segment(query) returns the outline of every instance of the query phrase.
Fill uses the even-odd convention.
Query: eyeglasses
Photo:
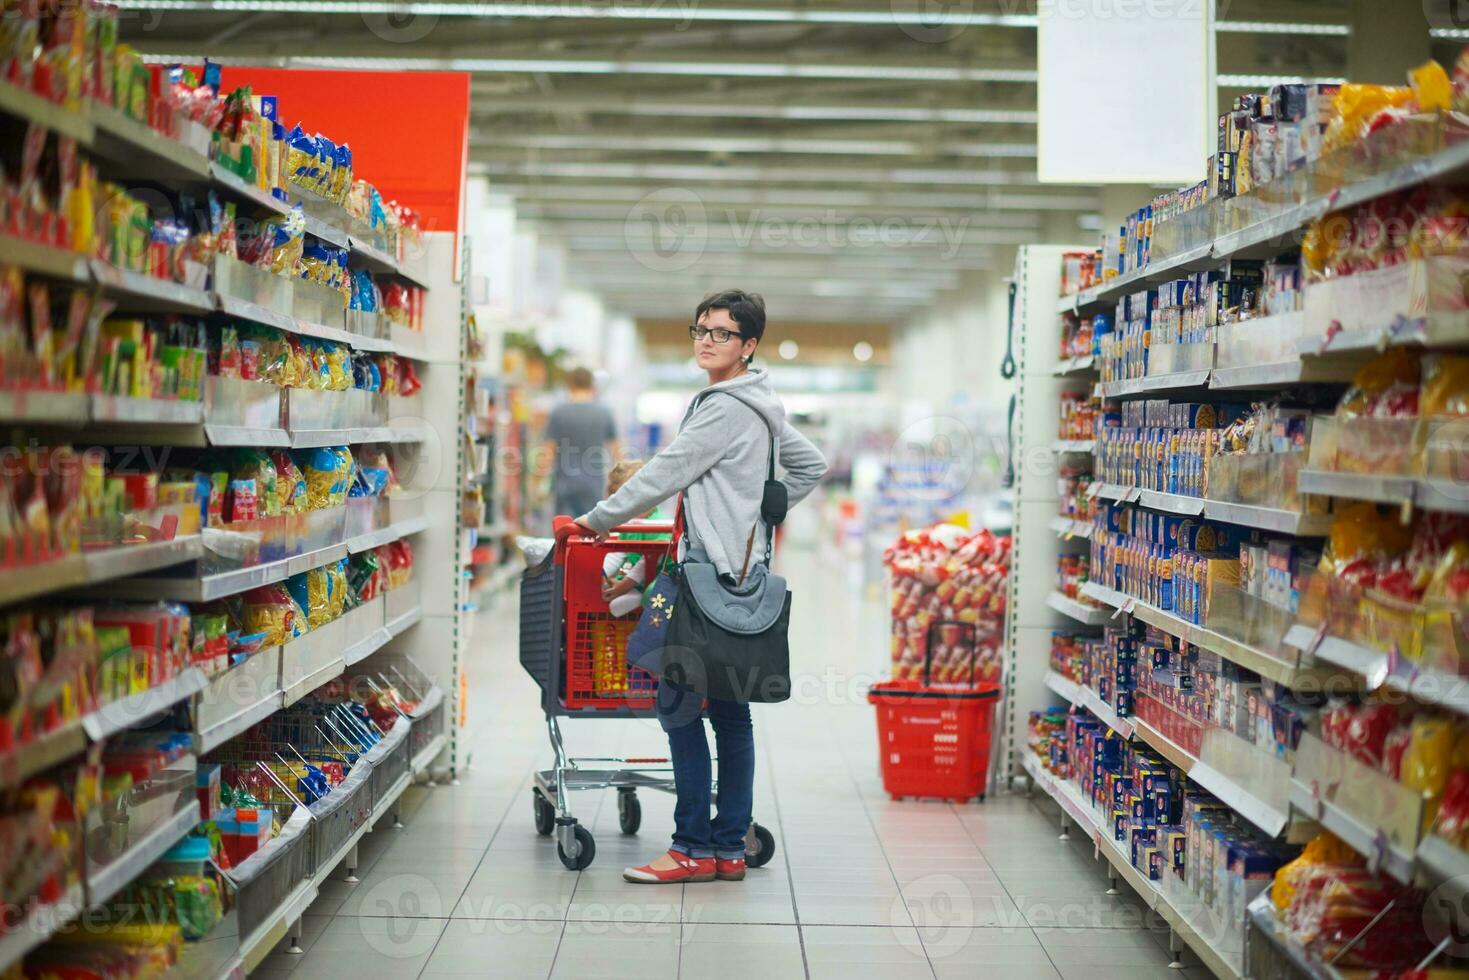
[[[691,324],[688,329],[689,335],[692,340],[699,341],[710,336],[715,344],[723,345],[733,338],[744,338],[744,334],[722,328],[716,328],[710,329],[698,324]]]

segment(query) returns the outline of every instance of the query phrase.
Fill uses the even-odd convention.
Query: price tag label
[[[1123,601],[1119,611],[1131,615],[1136,607],[1136,599],[1129,597]]]
[[[1314,778],[1311,782],[1311,796],[1312,808],[1311,815],[1313,819],[1319,822],[1323,816],[1324,810],[1319,781]]]
[[[1371,852],[1368,856],[1368,869],[1372,874],[1376,874],[1380,871],[1387,852],[1388,842],[1385,833],[1379,829],[1374,836],[1371,843]]]
[[[1142,489],[1135,487],[1130,487],[1127,491],[1123,498],[1126,503],[1136,503],[1141,497]]]

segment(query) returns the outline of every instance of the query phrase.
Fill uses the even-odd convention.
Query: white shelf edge
[[[1112,613],[1105,609],[1090,607],[1053,590],[1047,597],[1046,606],[1086,626],[1096,626],[1101,625],[1111,619]]]
[[[422,751],[413,757],[411,761],[410,770],[415,776],[424,772],[443,750],[447,740],[443,733],[435,734]]]
[[[104,705],[82,719],[83,729],[92,740],[97,741],[124,730],[168,709],[203,690],[209,684],[206,675],[196,667],[187,667],[177,676],[163,684]]]
[[[145,870],[194,828],[200,821],[198,800],[190,796],[185,806],[150,832],[134,846],[95,874],[88,874],[90,908],[96,908],[102,905]]]
[[[194,731],[193,738],[196,754],[203,755],[224,744],[282,708],[283,692],[276,690],[227,719],[201,731]]]

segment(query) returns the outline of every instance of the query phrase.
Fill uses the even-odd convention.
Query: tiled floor
[[[1169,969],[1168,935],[1134,897],[1108,897],[1105,869],[1083,841],[1058,842],[1056,812],[1047,801],[995,792],[984,804],[894,803],[880,790],[872,710],[856,691],[885,672],[887,622],[882,604],[863,600],[824,559],[792,549],[784,570],[797,585],[791,634],[797,693],[791,703],[754,709],[759,746],[755,818],[772,829],[780,847],[774,860],[741,882],[655,887],[622,882],[622,867],[652,859],[665,848],[671,827],[672,797],[643,792],[643,828],[635,838],[620,835],[612,792],[578,794],[573,812],[596,835],[596,862],[580,874],[562,868],[553,842],[533,830],[529,776],[550,759],[535,686],[517,664],[513,598],[479,614],[469,651],[471,760],[458,785],[410,789],[402,830],[381,829],[364,838],[356,884],[332,881],[304,919],[303,955],[274,951],[254,976],[324,978],[538,977],[731,978],[938,978],[1003,976],[1008,980],[1205,980],[1204,968]],[[654,721],[571,721],[564,728],[572,755],[662,755],[667,745]]]

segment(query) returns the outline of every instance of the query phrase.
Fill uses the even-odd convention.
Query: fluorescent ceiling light
[[[1011,211],[985,212],[957,216],[930,212],[913,214],[914,209],[878,202],[857,202],[837,208],[806,200],[785,203],[769,200],[721,200],[718,196],[701,192],[697,195],[705,210],[704,220],[736,226],[767,219],[787,222],[818,221],[825,223],[881,222],[897,218],[914,224],[926,221],[943,222],[968,228],[1038,228],[1041,221],[1037,215]],[[626,203],[543,203],[534,197],[516,194],[515,206],[517,219],[551,224],[592,219],[626,220],[633,209]]]
[[[1250,74],[1219,74],[1216,79],[1219,86],[1226,87],[1267,88],[1275,85],[1292,84],[1344,84],[1347,79],[1336,77],[1317,77]]]
[[[963,169],[847,167],[843,168],[696,164],[477,160],[470,163],[471,171],[478,174],[577,179],[633,179],[655,181],[733,182],[738,181],[766,184],[785,182],[807,182],[828,185],[864,182],[888,186],[907,183],[1032,186],[1036,184],[1034,172],[970,168]]]
[[[745,62],[714,60],[664,61],[581,59],[408,58],[315,56],[210,56],[211,60],[223,65],[350,70],[411,71],[436,71],[613,75],[650,75],[915,81],[998,82],[1035,83],[1038,73],[1032,69],[994,69],[953,66],[785,63],[775,62]],[[143,61],[152,64],[194,63],[209,52],[196,52],[189,54],[144,54]]]
[[[1430,30],[1430,35],[1433,39],[1462,41],[1469,40],[1469,29],[1459,28],[1436,28]]]
[[[809,23],[905,25],[933,28],[937,19],[940,27],[988,26],[993,27],[1035,28],[1036,16],[944,11],[936,17],[919,11],[705,7],[692,3],[651,3],[646,5],[569,0],[560,3],[414,2],[397,3],[348,0],[118,0],[117,7],[128,9],[203,12],[263,12],[352,15],[362,13],[379,15],[496,18],[548,18],[673,21],[736,21],[778,23]]]
[[[1037,15],[974,12],[954,9],[900,11],[896,3],[886,10],[853,10],[813,8],[737,7],[708,7],[695,3],[650,3],[646,5],[569,0],[555,3],[519,2],[386,2],[382,0],[114,0],[121,9],[229,13],[246,12],[419,17],[506,18],[668,21],[683,23],[702,22],[813,23],[919,27],[930,31],[970,27],[1037,28]],[[1250,21],[1216,21],[1216,31],[1244,33],[1345,35],[1351,31],[1347,25]]]
[[[877,155],[910,156],[923,151],[961,156],[1022,158],[1036,156],[1035,143],[920,143],[908,140],[817,139],[791,138],[754,138],[733,136],[643,137],[618,137],[602,135],[548,134],[523,136],[476,133],[471,145],[488,148],[499,147],[646,152],[668,152],[844,155]]]
[[[550,98],[537,100],[513,99],[485,96],[473,104],[473,115],[484,118],[510,113],[571,111],[623,115],[692,118],[752,118],[806,121],[823,120],[848,121],[936,122],[970,124],[1035,124],[1038,118],[1034,110],[934,108],[899,106],[857,106],[821,105],[791,106],[769,104],[636,101],[596,102],[591,100]]]
[[[1221,33],[1242,33],[1288,35],[1351,36],[1351,25],[1340,24],[1299,23],[1215,20],[1215,31]]]

